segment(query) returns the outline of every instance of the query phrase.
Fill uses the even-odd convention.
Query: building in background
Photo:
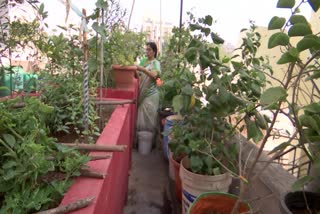
[[[146,33],[147,37],[147,41],[152,41],[156,43],[158,47],[160,55],[164,48],[166,44],[165,44],[167,37],[168,39],[171,35],[172,29],[174,27],[172,23],[166,22],[160,22],[160,21],[150,17],[145,17],[143,20],[141,27],[141,31]]]

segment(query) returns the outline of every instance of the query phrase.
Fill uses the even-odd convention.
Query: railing
[[[302,149],[297,147],[291,147],[293,148],[289,149],[274,159],[280,164],[289,172],[296,177],[299,178],[306,175],[309,175],[311,166],[311,162],[308,158],[304,153]]]

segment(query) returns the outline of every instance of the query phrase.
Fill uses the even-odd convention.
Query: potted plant
[[[274,32],[269,39],[267,48],[281,47],[282,54],[277,61],[278,64],[287,66],[287,70],[284,75],[284,80],[278,79],[272,75],[273,69],[266,59],[257,55],[261,43],[260,40],[261,36],[256,30],[256,26],[252,23],[250,31],[246,30],[246,35],[239,50],[239,55],[221,57],[219,50],[215,45],[220,44],[224,41],[208,27],[212,22],[212,18],[208,16],[189,25],[191,29],[200,32],[204,35],[211,36],[213,43],[209,44],[198,35],[191,39],[187,50],[184,55],[190,65],[200,65],[200,71],[204,71],[198,79],[202,80],[198,87],[193,85],[192,90],[194,94],[200,91],[200,95],[196,96],[199,101],[200,97],[205,100],[202,106],[195,110],[190,114],[184,115],[184,122],[180,132],[174,133],[174,139],[169,145],[175,152],[182,151],[188,155],[191,163],[189,168],[199,172],[204,169],[207,163],[201,159],[200,155],[206,154],[205,158],[211,157],[214,161],[216,156],[209,152],[204,152],[205,145],[212,146],[217,143],[213,148],[217,148],[230,138],[238,134],[247,134],[247,140],[252,140],[260,143],[259,152],[255,155],[253,163],[246,167],[247,170],[242,170],[240,161],[236,167],[240,169],[231,173],[241,181],[239,200],[243,200],[243,194],[250,186],[251,180],[256,179],[259,175],[253,173],[269,138],[275,135],[275,124],[280,114],[286,115],[292,123],[295,130],[293,134],[288,136],[284,142],[270,152],[271,158],[266,164],[265,169],[278,155],[283,153],[286,147],[299,147],[306,153],[315,166],[319,161],[312,158],[307,146],[316,144],[305,135],[311,133],[305,127],[315,128],[317,137],[317,117],[311,116],[313,120],[303,120],[302,110],[310,109],[310,106],[319,101],[319,91],[316,83],[319,71],[318,66],[319,44],[319,38],[312,33],[310,26],[304,17],[299,14],[299,8],[301,4],[309,4],[316,12],[320,5],[313,2],[302,2],[295,7],[295,3],[279,0],[277,7],[294,9],[288,21],[281,17],[272,17],[268,28]],[[175,106],[178,111],[186,105],[181,101],[176,100]],[[308,49],[310,53],[310,58],[303,58],[301,53]],[[271,112],[270,118],[262,114],[260,109]],[[266,89],[267,78],[273,80],[273,84]],[[200,124],[201,118],[205,118],[205,122],[211,120],[205,125]],[[302,102],[302,93],[308,97],[306,102]],[[204,136],[197,135],[197,131],[203,134],[207,130],[211,130]],[[219,166],[225,169],[230,167],[223,167],[224,163],[220,161]],[[303,84],[311,85],[309,89],[303,88]],[[237,143],[237,148],[241,147],[241,143]],[[211,142],[214,137],[219,140]],[[218,122],[215,128],[213,121]]]

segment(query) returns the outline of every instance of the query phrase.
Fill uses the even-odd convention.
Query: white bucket
[[[191,172],[187,169],[190,165],[189,157],[186,157],[182,159],[179,173],[181,178],[182,186],[182,213],[185,214],[187,213],[189,207],[198,195],[204,192],[216,191],[223,192],[228,192],[230,186],[232,181],[232,178],[229,173],[226,173],[221,175],[213,176],[197,174]]]
[[[153,137],[153,132],[145,131],[139,131],[138,134],[138,152],[143,155],[146,155],[150,153],[152,149]]]

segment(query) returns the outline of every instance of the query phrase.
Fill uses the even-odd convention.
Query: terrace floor
[[[137,149],[133,149],[132,160],[132,166],[129,179],[129,189],[127,203],[126,207],[124,209],[124,214],[181,214],[181,206],[177,201],[175,194],[174,183],[169,177],[168,166],[168,161],[163,157],[163,153],[160,147],[154,148],[150,154],[146,155],[142,155],[138,153]],[[251,201],[251,205],[255,213],[268,214],[280,214],[279,204],[279,200],[265,184],[258,180],[253,185],[246,197]],[[235,181],[230,188],[230,192],[237,193],[237,186]]]

